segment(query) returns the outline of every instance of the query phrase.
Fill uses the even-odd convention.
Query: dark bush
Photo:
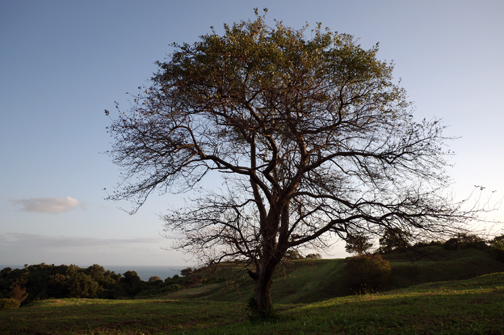
[[[375,291],[385,287],[389,279],[391,272],[391,267],[388,261],[383,259],[378,253],[374,255],[369,255],[353,257],[347,259],[344,268],[347,274],[350,286],[351,289],[357,292],[368,291]]]
[[[12,289],[10,295],[10,297],[16,300],[21,304],[28,296],[28,293],[26,293],[26,288],[21,288],[21,286],[19,285],[15,285]]]
[[[495,237],[491,242],[490,240],[490,245],[492,249],[492,253],[494,257],[500,261],[504,262],[504,235],[503,235]]]
[[[162,281],[162,279],[158,276],[153,276],[149,278],[148,282],[151,283],[155,283],[159,281],[163,282]]]
[[[443,245],[444,248],[448,250],[453,250],[471,248],[482,250],[489,249],[486,243],[483,239],[476,235],[472,234],[468,234],[462,233],[463,234],[458,234],[454,237],[446,241]]]
[[[13,298],[0,298],[0,310],[14,309],[19,308],[20,304],[20,302]]]

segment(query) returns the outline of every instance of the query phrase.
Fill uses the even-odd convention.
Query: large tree
[[[223,188],[203,192],[186,207],[170,211],[164,218],[167,229],[183,233],[184,237],[178,247],[194,252],[210,261],[246,259],[252,267],[249,273],[255,283],[254,294],[257,311],[272,311],[270,288],[275,269],[287,251],[304,245],[322,246],[332,237],[346,238],[372,234],[381,235],[388,229],[399,229],[409,234],[446,232],[472,215],[442,195],[448,180],[444,172],[446,152],[443,146],[442,126],[436,120],[415,122],[404,91],[392,78],[393,65],[377,59],[378,45],[366,51],[350,35],[334,33],[318,25],[313,31],[291,29],[281,22],[269,27],[256,10],[256,19],[224,26],[225,31],[221,36],[213,30],[194,44],[173,45],[174,51],[166,62],[158,62],[159,69],[152,79],[152,86],[138,94],[129,112],[121,112],[109,128],[115,142],[110,152],[114,161],[126,171],[125,180],[111,198],[117,200],[133,200],[137,210],[152,192],[183,192],[193,189],[204,179],[222,176]]]

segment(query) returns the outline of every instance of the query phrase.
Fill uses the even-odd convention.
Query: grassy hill
[[[272,289],[275,308],[281,313],[278,321],[273,323],[251,324],[247,317],[244,304],[252,294],[252,283],[245,271],[236,264],[222,264],[211,273],[200,273],[196,276],[206,276],[206,284],[196,284],[192,287],[146,299],[115,300],[97,299],[52,299],[37,301],[18,309],[0,311],[0,334],[230,334],[504,334],[504,263],[496,261],[486,252],[475,249],[448,251],[440,247],[431,246],[412,252],[386,255],[392,266],[392,277],[387,291],[371,294],[350,294],[343,268],[345,259],[321,260],[301,260],[286,262],[278,271]]]
[[[336,298],[310,304],[277,304],[276,308],[281,311],[281,318],[275,323],[251,324],[246,317],[243,305],[239,303],[193,300],[171,300],[167,299],[129,300],[76,299],[46,300],[32,303],[28,306],[20,309],[0,311],[0,330],[2,334],[504,334],[504,272],[463,280],[422,284],[405,289],[373,294],[355,295]]]
[[[417,250],[400,253],[390,254],[383,257],[391,263],[392,271],[389,285],[384,290],[403,288],[422,283],[470,278],[485,274],[497,272],[504,272],[504,263],[495,259],[487,252],[471,248],[449,251],[440,246],[429,246]],[[285,262],[278,270],[272,286],[272,298],[274,303],[284,304],[293,303],[310,303],[353,294],[355,293],[349,287],[343,267],[345,259],[321,259],[319,260],[297,260]],[[193,299],[217,301],[246,302],[252,295],[253,288],[251,280],[243,269],[234,264],[223,264],[212,273],[205,276],[213,283],[205,285],[199,285],[168,294],[164,297],[172,299]]]

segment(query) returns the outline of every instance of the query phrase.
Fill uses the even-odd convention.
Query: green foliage
[[[185,277],[188,276],[193,273],[194,270],[190,267],[184,269],[180,271],[181,275]]]
[[[71,276],[68,280],[68,285],[69,297],[78,298],[83,298],[92,297],[96,295],[99,288],[99,284],[95,281],[94,281],[92,277],[81,272],[82,273],[77,273]]]
[[[120,280],[125,292],[131,297],[135,296],[137,294],[142,290],[141,283],[142,282],[136,271],[128,271],[123,274],[123,276]]]
[[[379,250],[382,253],[389,253],[393,251],[403,251],[410,247],[409,239],[411,238],[410,234],[404,231],[399,228],[387,228],[385,231],[383,236],[379,240],[380,247]]]
[[[148,282],[150,283],[154,283],[160,281],[162,282],[162,279],[158,276],[153,276],[149,278]]]
[[[443,245],[446,249],[450,250],[454,250],[468,248],[473,248],[483,250],[487,249],[487,245],[485,241],[480,237],[474,234],[461,233],[446,241]]]
[[[355,292],[370,291],[375,291],[383,288],[386,286],[391,274],[391,267],[388,261],[383,259],[378,253],[374,255],[358,256],[356,257],[348,258],[344,268],[348,276],[350,286]]]
[[[367,254],[367,252],[373,245],[369,240],[369,238],[363,235],[351,235],[347,237],[346,242],[345,250],[349,253],[358,254],[356,255],[360,256],[364,254]]]
[[[26,288],[21,288],[21,286],[19,285],[15,285],[12,289],[10,295],[10,297],[16,300],[21,304],[28,296],[28,293],[26,293]]]
[[[96,264],[84,269],[74,265],[47,265],[43,263],[36,265],[27,265],[22,269],[14,269],[6,268],[0,271],[0,297],[14,297],[22,302],[22,306],[30,303],[35,300],[51,298],[95,298],[114,299],[134,296],[142,291],[171,285],[174,282],[164,283],[160,280],[150,283],[143,282],[135,271],[129,271],[125,273],[124,277],[112,271],[106,270],[101,266]]]
[[[0,298],[0,310],[14,309],[19,308],[20,304],[21,303],[17,300],[13,298]]]

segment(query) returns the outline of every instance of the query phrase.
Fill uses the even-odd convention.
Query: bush
[[[386,285],[391,273],[391,267],[388,261],[383,259],[380,254],[372,255],[359,256],[347,259],[344,269],[347,273],[350,285],[350,288],[357,292],[368,291],[374,291],[386,286]]]
[[[13,309],[19,308],[20,304],[20,302],[13,298],[0,298],[0,310],[4,310]]]
[[[155,283],[159,281],[163,282],[162,281],[162,279],[158,276],[151,276],[148,281],[150,283]]]
[[[453,250],[471,248],[482,250],[488,249],[488,247],[483,239],[476,235],[472,234],[468,234],[462,233],[446,241],[443,245],[444,248],[448,250]]]
[[[20,304],[27,298],[28,294],[27,292],[26,294],[26,288],[22,288],[18,285],[15,285],[12,289],[10,295],[10,297],[18,301]]]
[[[490,245],[492,249],[492,253],[497,260],[504,262],[504,235],[500,235],[502,236],[495,237],[491,242],[490,240]]]

